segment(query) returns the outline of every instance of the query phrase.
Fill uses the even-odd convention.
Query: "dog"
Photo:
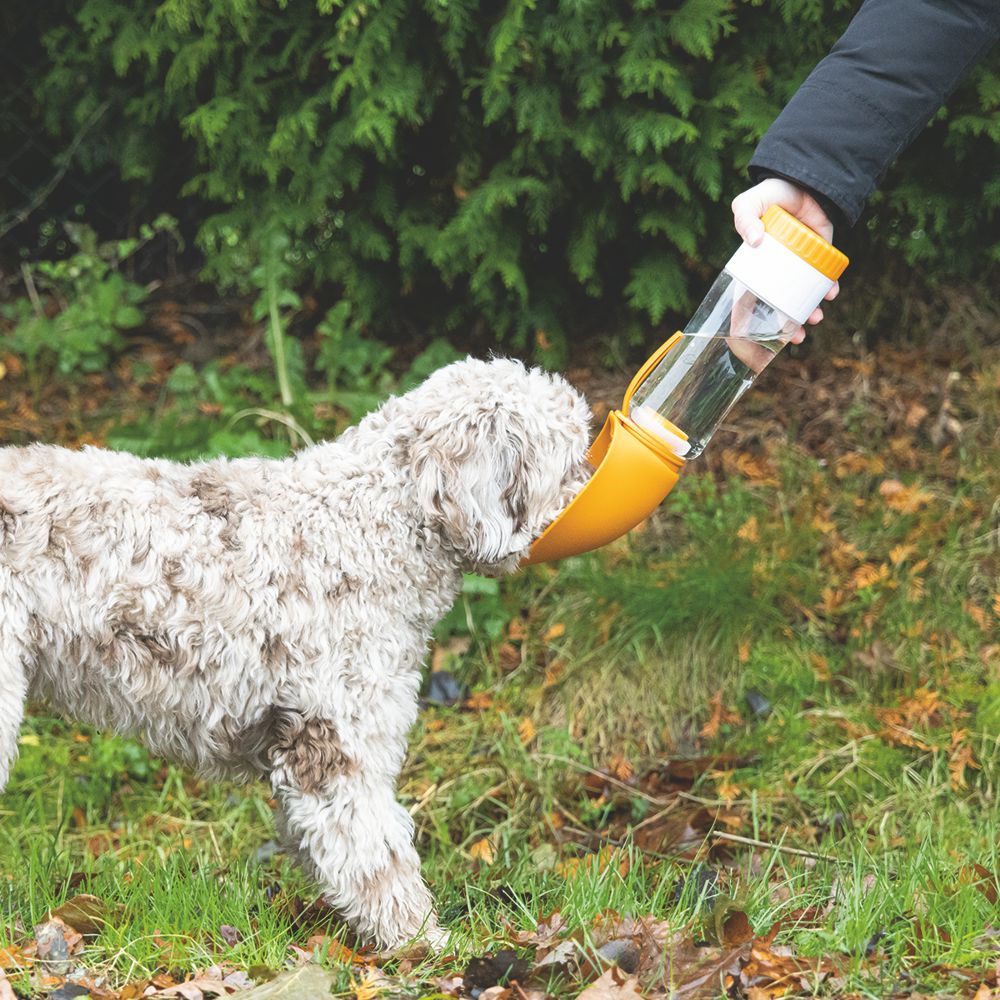
[[[184,464],[85,447],[81,452],[43,445],[0,448],[0,792],[14,763],[25,702],[36,699],[63,715],[139,739],[154,753],[210,777],[270,781],[282,839],[361,938],[388,949],[417,937],[443,944],[413,841],[413,820],[394,797],[433,628],[457,597],[465,571],[497,576],[515,571],[534,540],[587,480],[588,406],[563,378],[506,359],[469,359],[441,368],[416,389],[388,401],[334,441],[311,446],[284,460],[248,458]]]

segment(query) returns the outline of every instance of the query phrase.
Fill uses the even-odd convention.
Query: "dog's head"
[[[585,460],[590,412],[585,400],[562,378],[505,358],[485,362],[469,358],[441,369],[401,400],[408,419],[407,460],[418,503],[429,526],[456,555],[461,569],[494,575],[514,571],[532,542],[583,486],[591,470]]]

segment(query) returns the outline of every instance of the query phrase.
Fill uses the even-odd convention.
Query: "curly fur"
[[[537,535],[583,484],[589,413],[583,399],[560,378],[506,360],[468,360],[441,369],[415,390],[386,404],[339,438],[280,461],[251,458],[184,465],[88,448],[78,452],[45,446],[0,449],[0,791],[15,757],[24,704],[30,696],[76,719],[141,738],[153,752],[209,775],[270,780],[289,845],[320,882],[326,895],[363,936],[391,947],[419,933],[436,937],[431,897],[421,878],[410,816],[395,800],[395,785],[416,711],[421,667],[433,628],[457,595],[463,570],[499,574],[514,570]]]

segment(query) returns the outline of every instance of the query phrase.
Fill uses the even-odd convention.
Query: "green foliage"
[[[36,88],[52,128],[69,130],[110,94],[117,95],[106,127],[87,135],[78,153],[86,164],[115,163],[123,175],[152,184],[184,167],[184,193],[210,207],[199,235],[212,279],[260,291],[274,274],[274,226],[280,221],[285,289],[309,282],[330,287],[346,311],[331,321],[397,338],[480,323],[516,345],[558,342],[585,330],[636,331],[685,310],[733,245],[727,199],[745,183],[743,170],[755,142],[857,8],[854,0],[684,0],[667,11],[650,4],[602,4],[587,0],[487,4],[474,0],[319,0],[294,4],[199,0],[85,0],[45,35],[51,66]],[[982,267],[999,257],[998,80],[995,62],[972,78],[885,187],[868,237],[876,254],[888,248],[929,269]]]
[[[142,226],[139,237],[99,243],[93,230],[84,225],[66,224],[66,232],[78,250],[66,259],[40,261],[22,268],[27,295],[2,308],[0,315],[14,326],[4,339],[4,347],[23,358],[36,378],[42,378],[55,372],[64,375],[83,372],[95,372],[106,368],[114,355],[124,344],[122,331],[139,326],[144,318],[140,308],[146,297],[146,289],[125,277],[118,269],[139,247],[161,232],[173,232],[176,223],[164,215],[151,224]]]
[[[278,370],[255,369],[243,364],[229,365],[214,360],[199,370],[187,362],[178,363],[166,381],[161,405],[154,411],[122,422],[108,433],[108,446],[142,455],[188,460],[224,455],[235,457],[248,455],[287,456],[294,448],[335,435],[346,425],[357,421],[391,393],[406,391],[430,373],[458,356],[443,340],[430,343],[398,377],[386,365],[394,352],[378,340],[364,338],[346,319],[350,312],[343,303],[332,308],[316,330],[320,346],[313,365],[316,375],[327,378],[326,388],[314,388],[302,341],[282,334],[292,405],[285,407]],[[280,289],[275,293],[284,305],[289,301]],[[266,310],[266,292],[262,298]]]

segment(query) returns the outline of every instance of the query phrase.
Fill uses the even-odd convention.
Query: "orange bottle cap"
[[[833,281],[839,279],[849,263],[849,258],[831,244],[779,206],[772,204],[761,217],[767,234],[782,244],[823,275]]]

